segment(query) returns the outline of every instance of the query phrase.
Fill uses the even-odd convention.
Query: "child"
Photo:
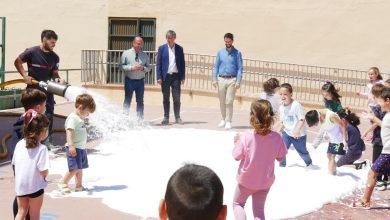
[[[298,101],[292,99],[293,90],[291,85],[287,83],[283,83],[279,91],[281,102],[282,103],[279,108],[279,121],[275,127],[276,132],[282,130],[281,135],[286,146],[288,150],[291,144],[295,147],[295,148],[300,156],[304,161],[307,167],[312,164],[312,160],[308,151],[306,147],[306,138],[307,140],[306,131],[304,109]],[[280,163],[280,167],[286,167],[286,157],[284,156]]]
[[[246,219],[244,207],[248,197],[252,196],[254,219],[265,219],[264,211],[264,207],[267,195],[275,179],[274,170],[275,160],[280,161],[287,153],[287,149],[281,137],[277,132],[270,131],[274,120],[271,103],[266,100],[258,100],[251,103],[250,123],[255,130],[247,131],[240,136],[236,135],[235,146],[233,153],[234,159],[241,161],[239,167],[237,175],[237,185],[233,201],[233,208],[236,219]]]
[[[357,201],[353,202],[352,207],[361,208],[366,208],[366,209],[370,208],[370,202],[373,190],[375,186],[377,176],[381,173],[385,175],[390,176],[390,112],[389,114],[390,108],[390,88],[384,88],[381,93],[380,97],[377,99],[378,103],[381,107],[382,111],[387,112],[382,121],[376,117],[372,113],[367,116],[381,127],[381,135],[383,146],[382,152],[377,160],[375,161],[368,174],[367,180],[367,184],[365,190],[363,198]]]
[[[280,104],[280,99],[277,94],[278,94],[279,90],[280,87],[279,82],[276,78],[271,78],[269,79],[263,83],[263,90],[265,91],[260,94],[260,99],[268,100],[271,103],[274,114],[276,117],[278,114],[278,112]]]
[[[15,220],[24,220],[28,210],[31,219],[39,219],[41,206],[42,206],[44,190],[47,186],[46,178],[48,174],[49,165],[49,156],[47,147],[40,142],[48,136],[49,121],[44,114],[38,113],[30,108],[24,115],[25,118],[23,131],[24,139],[18,142],[16,146],[12,161],[12,163],[15,167],[15,189],[17,197],[18,211]]]
[[[371,112],[371,108],[376,105],[373,94],[371,92],[372,87],[376,84],[381,83],[383,83],[383,78],[381,74],[380,73],[379,68],[375,67],[371,67],[368,72],[369,79],[370,81],[367,85],[367,92],[359,92],[356,94],[360,96],[367,97],[368,99],[368,111]]]
[[[66,148],[66,154],[68,163],[68,167],[69,171],[65,175],[62,181],[58,185],[60,190],[65,193],[69,193],[70,191],[68,183],[73,176],[75,176],[76,185],[74,191],[78,192],[88,190],[82,186],[82,181],[83,171],[81,170],[89,167],[88,162],[87,154],[85,149],[87,141],[87,132],[84,120],[88,117],[89,114],[94,112],[96,107],[94,100],[91,95],[87,94],[82,94],[77,96],[75,104],[75,112],[71,113],[67,118],[65,122],[66,136],[67,141]]]
[[[345,115],[344,119],[347,125],[347,144],[348,148],[347,153],[338,160],[336,165],[338,167],[346,165],[350,165],[354,164],[357,169],[361,168],[360,164],[354,162],[359,159],[362,155],[362,153],[365,149],[365,144],[361,137],[361,135],[358,127],[356,127],[360,124],[360,120],[358,116],[347,109],[345,112],[346,117]],[[367,162],[362,162],[365,163]]]
[[[210,169],[204,166],[192,164],[186,164],[175,172],[170,178],[167,185],[165,196],[165,198],[160,201],[159,210],[159,216],[161,220],[226,220],[227,210],[226,205],[223,205],[223,195],[224,191],[222,183],[218,176]]]
[[[306,113],[305,118],[307,123],[309,127],[311,127],[321,122],[321,127],[329,136],[329,143],[327,152],[328,162],[328,172],[332,175],[336,175],[336,168],[335,155],[345,155],[344,144],[346,138],[342,128],[344,124],[337,114],[328,109],[321,109],[319,110],[312,110]]]
[[[31,109],[41,114],[44,114],[46,110],[46,97],[45,93],[39,90],[35,89],[28,88],[21,93],[21,102],[26,112]],[[23,133],[24,113],[16,122],[13,126],[13,130],[11,140],[10,151],[10,155],[12,159],[16,145],[19,141],[23,139]],[[15,218],[18,212],[17,196],[15,197],[13,205],[13,209],[14,217]],[[26,220],[30,219],[28,211],[26,215]],[[14,166],[13,169],[14,171]]]
[[[24,108],[25,112],[26,112],[30,109],[32,109],[39,113],[44,114],[46,110],[46,95],[42,91],[35,89],[27,88],[29,89],[24,90],[21,95],[21,102]],[[11,148],[10,153],[12,158],[13,152],[13,151],[18,141],[19,142],[22,138],[23,140],[23,130],[24,116],[21,116],[16,122],[13,126],[14,129],[12,134],[11,143]]]
[[[372,131],[373,135],[372,141],[373,147],[372,161],[375,162],[382,152],[383,146],[380,133],[381,133],[381,127],[376,123],[372,123],[372,125],[363,133],[363,137],[364,137],[369,133]],[[384,175],[378,175],[377,180],[377,189],[380,190],[386,190],[387,186],[388,177]],[[382,84],[377,84],[372,87],[371,93],[373,94],[375,101],[381,96],[381,92],[386,87]],[[381,109],[380,105],[377,103],[376,105],[372,107],[372,112],[379,120],[383,120],[383,118],[385,114]]]
[[[338,92],[339,92],[331,82],[326,82],[322,87],[322,93],[324,100],[325,107],[330,110],[336,113],[342,118],[344,117],[344,113],[342,105],[340,100],[341,96]],[[321,127],[319,132],[313,142],[313,147],[316,148],[322,141],[325,134],[325,132],[322,127]],[[343,126],[342,130],[343,129],[346,134],[346,126]]]
[[[341,96],[338,92],[339,92],[331,82],[326,82],[322,87],[322,94],[324,99],[325,107],[330,110],[336,113],[341,113],[343,112],[343,108],[340,100]]]

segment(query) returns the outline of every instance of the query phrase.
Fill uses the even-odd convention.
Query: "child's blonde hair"
[[[274,115],[271,104],[268,100],[258,100],[253,102],[252,102],[251,106],[250,119],[250,124],[253,126],[257,133],[261,135],[265,135],[271,132],[271,128],[274,120]]]
[[[383,78],[380,72],[378,67],[372,67],[367,71],[373,70],[377,75],[377,80],[383,80]]]
[[[82,95],[78,95],[76,99],[75,106],[77,109],[80,105],[83,109],[88,108],[92,114],[95,111],[96,107],[96,106],[95,102],[92,96],[88,94],[80,94]]]
[[[379,83],[380,84],[376,84],[372,87],[371,92],[374,96],[375,97],[377,98],[380,97],[382,90],[386,87],[383,84]]]

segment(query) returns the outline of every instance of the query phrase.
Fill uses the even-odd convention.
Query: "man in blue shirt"
[[[242,57],[241,52],[236,49],[233,45],[233,34],[227,32],[224,36],[225,46],[227,47],[218,51],[216,58],[213,74],[213,86],[218,88],[218,92],[220,104],[220,109],[222,117],[221,121],[218,125],[218,127],[223,127],[228,130],[231,129],[231,125],[233,112],[233,104],[235,97],[236,90],[240,88],[240,82],[241,84],[243,66],[242,61]]]

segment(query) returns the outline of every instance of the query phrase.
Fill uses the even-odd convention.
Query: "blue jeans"
[[[283,131],[281,135],[284,142],[288,150],[290,148],[291,144],[292,144],[302,159],[303,159],[307,166],[311,164],[312,162],[309,152],[307,150],[306,145],[306,141],[307,137],[306,135],[298,138],[298,139],[295,138],[290,136],[285,132]],[[281,161],[280,160],[279,166],[281,167],[285,167],[286,165],[286,157],[285,155]]]
[[[123,106],[124,108],[124,113],[129,115],[129,111],[133,94],[133,92],[135,92],[137,105],[136,109],[138,118],[143,119],[144,115],[144,79],[137,80],[133,80],[126,77],[125,78],[125,97]]]
[[[163,95],[164,116],[164,118],[165,118],[169,119],[170,107],[170,97],[171,89],[172,87],[172,92],[173,104],[175,119],[181,118],[180,117],[180,108],[181,102],[180,104],[181,86],[181,82],[179,78],[179,74],[168,74],[165,80],[163,81],[161,86]]]

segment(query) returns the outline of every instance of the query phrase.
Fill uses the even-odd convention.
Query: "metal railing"
[[[271,77],[275,77],[282,83],[290,83],[293,87],[294,93],[294,98],[305,103],[322,105],[323,99],[321,92],[321,86],[327,81],[333,82],[340,91],[342,104],[349,107],[359,109],[365,109],[367,104],[367,100],[356,95],[356,92],[365,91],[368,80],[367,72],[363,71],[335,68],[304,65],[274,62],[248,59],[243,59],[243,76],[241,87],[237,92],[238,95],[253,98],[258,97],[262,89],[262,83]],[[81,58],[82,72],[82,82],[97,84],[123,84],[124,78],[124,74],[119,68],[120,58],[122,51],[112,50],[83,50]],[[186,69],[186,80],[183,88],[192,91],[217,91],[212,86],[212,74],[215,60],[215,56],[207,55],[193,54],[185,53]],[[150,72],[146,74],[145,83],[148,85],[156,85],[155,74],[155,68],[152,68]],[[155,67],[155,62],[157,53],[152,51],[147,51],[152,67]],[[384,78],[389,78],[388,74],[383,74]]]

